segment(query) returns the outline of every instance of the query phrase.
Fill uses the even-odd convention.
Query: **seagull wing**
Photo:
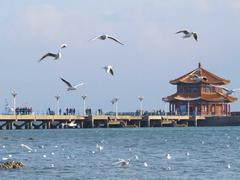
[[[196,41],[198,41],[198,37],[196,33],[193,33],[193,36]]]
[[[61,79],[62,81],[67,84],[68,87],[72,87],[71,83],[70,83],[64,79],[62,77]]]
[[[176,34],[181,33],[188,34],[190,33],[186,30],[182,30],[177,32],[176,33]]]
[[[236,89],[232,89],[232,91],[237,92],[235,91],[240,91],[240,88]]]
[[[91,39],[89,40],[92,41],[93,41],[99,38],[101,36],[97,36]]]
[[[232,91],[231,90],[225,87],[219,87],[228,92]]]
[[[45,58],[49,56],[52,57],[56,57],[58,55],[53,53],[52,53],[48,53],[44,55],[39,61],[39,62],[43,60]]]
[[[114,73],[112,68],[111,67],[109,71],[111,75],[114,75]]]
[[[107,36],[108,38],[122,45],[125,45],[122,43],[117,39],[113,37],[109,36]]]
[[[80,86],[84,85],[84,83],[80,83],[80,84],[74,86],[74,88],[78,88]]]

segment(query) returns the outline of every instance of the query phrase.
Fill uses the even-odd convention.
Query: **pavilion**
[[[174,94],[163,98],[163,102],[164,101],[169,103],[169,110],[171,114],[178,115],[194,115],[215,116],[219,116],[230,115],[231,110],[230,109],[230,104],[236,101],[237,98],[226,94],[222,88],[217,86],[222,86],[227,85],[230,81],[220,77],[210,72],[203,68],[199,62],[198,68],[176,79],[170,81],[170,83],[177,86],[177,92]],[[197,81],[194,77],[203,77],[201,81]]]

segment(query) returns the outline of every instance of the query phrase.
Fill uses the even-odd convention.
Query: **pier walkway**
[[[5,129],[9,130],[12,129],[39,129],[62,128],[99,128],[122,127],[154,127],[177,126],[192,126],[197,125],[197,121],[205,120],[205,117],[201,116],[161,116],[157,115],[151,116],[137,116],[121,115],[117,116],[101,115],[92,115],[88,116],[76,115],[0,115],[0,129]]]

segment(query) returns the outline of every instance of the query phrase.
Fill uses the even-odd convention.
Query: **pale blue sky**
[[[4,100],[8,99],[11,104],[12,100],[10,92],[13,87],[18,92],[17,105],[27,105],[32,106],[34,110],[39,112],[44,111],[49,107],[55,108],[55,102],[54,95],[58,94],[62,97],[60,103],[62,108],[68,107],[74,107],[80,111],[82,110],[82,104],[81,95],[87,94],[87,106],[94,109],[101,108],[105,111],[111,110],[110,100],[115,96],[120,97],[119,106],[119,111],[135,111],[139,106],[137,96],[145,96],[144,107],[150,109],[165,108],[161,98],[176,92],[176,87],[169,84],[169,81],[196,68],[199,61],[208,70],[230,80],[229,88],[239,88],[240,44],[240,0],[171,0],[167,1],[153,0],[110,1],[104,0],[99,1],[95,0],[84,1],[76,0],[69,1],[49,0],[30,1],[26,0],[17,1],[1,0],[0,5],[0,58],[1,62],[0,81],[0,107],[4,108]],[[57,62],[49,61],[38,63],[37,60],[45,53],[49,51],[56,51],[61,42],[68,44],[68,48],[64,50],[62,59]],[[89,42],[88,40],[95,36],[104,33],[115,36],[124,42],[126,46],[121,46],[110,41],[101,41]],[[185,28],[199,33],[199,43],[195,43],[193,39],[181,39],[175,32]],[[85,86],[77,92],[67,92],[65,85],[59,80],[60,76],[74,83],[85,82]],[[116,76],[112,77],[106,75],[101,67],[110,63],[115,68]],[[237,101],[233,106],[233,110],[239,110],[240,105]]]

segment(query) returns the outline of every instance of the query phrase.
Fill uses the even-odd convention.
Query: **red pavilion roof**
[[[203,76],[207,77],[207,81],[206,81],[203,83],[210,84],[221,85],[225,85],[229,83],[230,81],[220,77],[212,73],[201,67],[201,65],[199,62],[199,67],[196,69],[176,79],[170,81],[171,84],[187,83],[191,84],[195,83],[199,83],[191,79],[193,75]]]

